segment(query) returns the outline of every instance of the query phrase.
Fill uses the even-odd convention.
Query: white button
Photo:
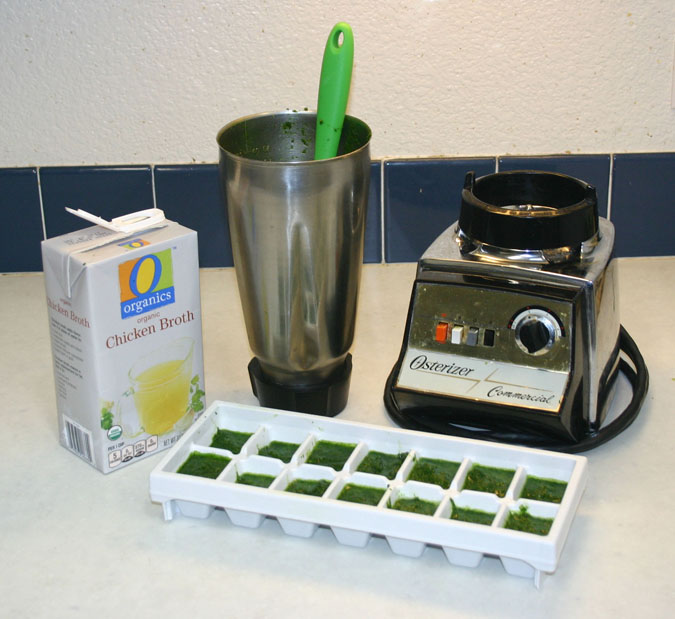
[[[451,332],[451,344],[459,344],[461,343],[463,331],[464,329],[463,325],[454,325]]]

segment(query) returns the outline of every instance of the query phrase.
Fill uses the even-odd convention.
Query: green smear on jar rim
[[[192,452],[181,466],[178,468],[177,473],[214,479],[218,476],[231,460],[227,457],[208,453]]]

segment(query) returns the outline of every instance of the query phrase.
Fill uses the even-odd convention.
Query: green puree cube
[[[178,473],[215,479],[231,460],[230,458],[216,454],[192,452],[181,466],[177,470]]]
[[[524,485],[520,497],[524,498],[555,503],[560,503],[562,499],[568,483],[557,480],[540,478],[528,476]]]
[[[330,484],[330,480],[319,480],[295,479],[284,489],[289,492],[314,496],[322,496]]]
[[[348,483],[344,487],[336,499],[362,504],[371,505],[377,505],[385,492],[384,488],[369,487]]]
[[[341,470],[347,460],[356,446],[356,444],[351,444],[327,441],[318,441],[309,455],[306,462],[312,464],[328,466],[336,470]]]
[[[421,499],[417,497],[413,497],[411,498],[400,498],[390,507],[393,509],[426,515],[433,515],[439,503]]]
[[[489,526],[493,521],[497,513],[492,513],[465,507],[459,507],[453,503],[450,519],[479,524],[487,525]]]
[[[252,433],[239,432],[225,429],[219,429],[214,435],[210,446],[215,448],[228,450],[234,454],[238,454]]]
[[[275,478],[273,475],[258,474],[252,473],[244,473],[237,476],[236,482],[240,484],[250,485],[265,488],[269,487]]]
[[[413,480],[438,485],[445,489],[449,487],[461,463],[456,462],[427,458],[419,458],[416,462],[407,480]]]
[[[526,506],[522,505],[519,510],[510,512],[505,524],[505,528],[540,535],[547,535],[549,532],[553,523],[553,518],[543,518],[534,516],[529,513]]]
[[[393,479],[406,457],[407,453],[390,454],[374,451],[369,451],[365,458],[361,462],[356,471],[381,475],[389,479]]]
[[[284,463],[288,463],[297,449],[299,448],[299,444],[279,441],[273,441],[261,448],[258,453],[259,455],[282,460]]]
[[[463,489],[484,492],[493,493],[500,497],[504,497],[516,470],[490,467],[475,464],[468,473],[464,484]]]

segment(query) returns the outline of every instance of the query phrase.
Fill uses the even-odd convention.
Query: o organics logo
[[[139,315],[153,310],[159,307],[173,303],[175,299],[171,253],[170,248],[156,253],[148,254],[142,257],[119,264],[119,272],[121,315],[123,319]]]
[[[137,249],[145,246],[149,245],[149,241],[144,240],[140,238],[135,239],[131,240],[119,244],[119,246],[129,250]]]

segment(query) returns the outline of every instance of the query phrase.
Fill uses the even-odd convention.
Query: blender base
[[[261,406],[325,416],[335,416],[345,408],[348,398],[352,366],[352,356],[348,353],[344,363],[323,382],[318,384],[294,386],[283,385],[273,381],[263,374],[259,361],[255,356],[248,365],[248,370],[253,392],[258,399]]]

